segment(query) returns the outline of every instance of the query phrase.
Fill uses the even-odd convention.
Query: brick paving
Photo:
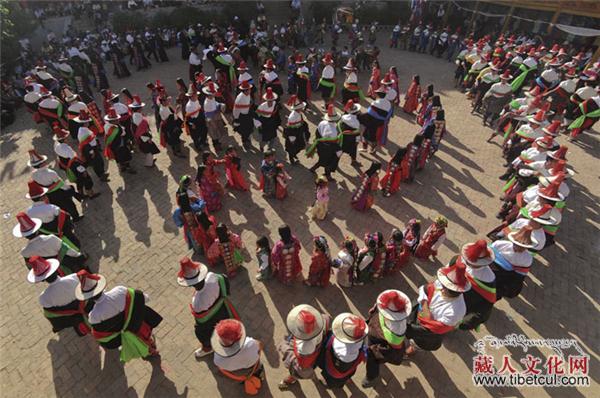
[[[387,367],[373,390],[361,389],[364,366],[342,392],[332,393],[312,381],[302,381],[289,392],[281,393],[276,386],[285,373],[275,347],[285,334],[285,316],[292,306],[306,302],[334,315],[345,310],[365,314],[381,290],[396,287],[414,297],[417,287],[432,278],[437,268],[450,259],[463,243],[479,238],[497,224],[494,215],[499,205],[501,163],[499,145],[484,143],[490,130],[481,126],[480,119],[469,114],[469,102],[452,85],[453,65],[427,55],[384,49],[381,62],[386,67],[394,63],[399,69],[401,89],[405,90],[413,73],[419,72],[423,85],[434,83],[445,107],[449,133],[437,155],[410,185],[402,185],[400,192],[389,199],[377,194],[374,208],[363,215],[351,209],[349,201],[359,175],[344,156],[336,185],[331,187],[331,210],[326,221],[315,223],[306,215],[313,198],[313,178],[307,169],[315,161],[301,158],[301,165],[286,168],[292,177],[289,197],[284,202],[265,200],[255,186],[249,193],[228,192],[216,217],[240,234],[252,253],[257,236],[265,234],[276,240],[278,227],[287,222],[302,242],[304,273],[308,270],[311,236],[324,234],[333,248],[348,234],[360,238],[368,231],[381,231],[387,236],[394,227],[402,227],[410,218],[419,217],[426,228],[438,213],[449,219],[448,238],[435,261],[413,261],[401,274],[367,286],[344,290],[335,285],[324,290],[296,285],[290,288],[271,281],[263,284],[255,280],[256,264],[252,261],[232,282],[232,296],[250,335],[264,342],[267,381],[259,396],[341,397],[390,396],[568,396],[592,396],[598,391],[600,326],[597,264],[600,253],[600,190],[598,167],[599,144],[597,132],[584,135],[580,143],[570,145],[569,161],[578,174],[570,180],[571,192],[556,245],[538,255],[521,297],[499,303],[490,320],[479,332],[451,334],[437,353],[423,353],[397,367]],[[15,214],[29,205],[24,196],[29,173],[26,152],[33,145],[45,154],[52,155],[51,139],[45,127],[35,126],[26,112],[21,109],[16,123],[2,130],[0,171],[2,220],[2,247],[0,277],[0,380],[3,396],[118,397],[160,397],[212,395],[243,396],[243,388],[217,375],[210,360],[196,361],[192,353],[197,346],[188,305],[193,290],[179,287],[175,281],[179,257],[189,254],[181,234],[171,219],[178,176],[187,173],[194,174],[198,156],[186,141],[187,159],[172,158],[164,151],[158,155],[157,169],[144,169],[139,153],[133,162],[139,174],[120,176],[113,161],[110,165],[111,181],[107,184],[96,182],[102,196],[83,205],[86,218],[76,226],[92,268],[107,276],[110,287],[120,284],[141,289],[151,296],[150,304],[166,318],[156,331],[162,362],[133,361],[121,366],[115,352],[105,354],[90,337],[79,338],[69,330],[53,335],[36,299],[44,286],[27,284],[19,251],[25,241],[11,237]],[[576,338],[591,357],[592,389],[487,389],[474,387],[471,380],[473,341],[488,334],[501,337],[512,332],[533,338]],[[114,91],[124,86],[146,98],[145,82],[160,78],[173,96],[176,76],[187,76],[187,63],[180,60],[178,50],[169,51],[172,61],[123,80],[110,79]],[[402,113],[393,118],[388,151],[393,153],[398,144],[406,144],[419,128]],[[244,175],[256,186],[260,154],[242,152]],[[320,115],[309,115],[312,133]],[[551,351],[534,349],[531,353],[547,357]],[[230,129],[229,143],[240,142]],[[283,147],[277,144],[278,158],[284,159]],[[362,73],[359,80],[366,85],[369,75]],[[525,355],[514,349],[515,358]],[[362,157],[364,167],[370,157]]]

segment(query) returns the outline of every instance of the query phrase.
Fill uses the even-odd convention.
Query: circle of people
[[[488,234],[492,244],[483,239],[463,245],[459,253],[437,272],[435,280],[420,287],[415,300],[395,288],[381,293],[367,315],[344,313],[332,317],[306,304],[295,306],[285,319],[289,334],[278,348],[289,373],[278,385],[283,391],[301,379],[314,378],[316,368],[321,369],[322,381],[330,388],[342,388],[363,362],[368,370],[362,385],[369,388],[378,378],[381,364],[397,364],[419,350],[437,351],[448,333],[458,330],[474,330],[488,320],[498,299],[518,297],[533,263],[533,254],[553,245],[569,190],[567,180],[575,173],[567,167],[567,147],[556,142],[565,127],[575,137],[598,119],[597,64],[585,69],[556,45],[549,50],[501,37],[495,42],[485,36],[475,44],[466,38],[457,59],[456,81],[473,100],[473,111],[483,113],[483,122],[496,126],[490,138],[502,134],[506,166],[499,225]],[[318,87],[326,110],[312,143],[303,112],[310,108],[311,78],[307,63],[318,54],[295,54],[294,92],[286,103],[290,111],[284,124],[281,118],[283,88],[272,60],[266,60],[256,86],[244,60],[236,62],[221,39],[205,49],[197,64],[190,63],[190,84],[177,78],[178,94],[175,108],[160,80],[148,84],[161,145],[181,157],[182,129],[203,157],[196,176],[182,175],[176,194],[177,210],[172,214],[190,249],[206,258],[207,265],[182,257],[176,283],[196,290],[190,306],[193,326],[200,346],[195,352],[197,358],[210,355],[222,375],[243,384],[247,394],[256,395],[265,376],[261,361],[262,343],[248,335],[232,300],[229,281],[250,256],[241,238],[212,215],[222,207],[223,190],[216,167],[224,165],[228,189],[248,190],[237,149],[230,145],[223,149],[228,133],[224,115],[231,112],[231,124],[247,151],[252,145],[251,135],[257,129],[264,158],[260,168],[260,188],[268,198],[286,199],[289,176],[272,148],[281,125],[290,164],[297,164],[300,151],[319,160],[309,170],[325,169],[315,180],[315,201],[310,211],[314,220],[324,220],[328,210],[328,185],[343,153],[358,167],[357,150],[374,152],[386,144],[388,123],[401,103],[394,66],[382,79],[375,60],[367,94],[373,99],[364,113],[360,104],[364,100],[352,58],[342,68],[346,74],[341,85],[343,115],[334,107],[337,91],[335,62],[330,54],[324,54]],[[50,166],[49,157],[29,150],[31,174],[26,197],[34,203],[18,215],[13,234],[28,240],[21,252],[28,267],[27,281],[48,283],[39,300],[54,332],[71,327],[80,336],[91,334],[104,349],[119,349],[122,361],[159,355],[152,332],[163,318],[149,306],[147,293],[120,285],[108,291],[105,277],[90,272],[74,226],[82,217],[74,201],[90,200],[99,195],[87,168],[91,168],[100,181],[109,181],[105,160],[115,160],[121,173],[136,173],[130,163],[135,150],[144,155],[144,166],[153,167],[160,147],[154,143],[141,98],[124,88],[119,95],[104,89],[104,117],[91,97],[86,97],[64,78],[56,78],[41,64],[28,75],[25,102],[35,121],[48,125],[53,133],[56,166],[66,174],[67,182]],[[368,284],[406,268],[411,255],[424,260],[436,255],[446,236],[447,220],[439,215],[421,236],[421,221],[410,220],[403,231],[395,228],[387,239],[381,232],[366,233],[362,244],[347,236],[336,251],[323,235],[314,238],[306,286],[327,287],[332,273],[343,288]],[[415,115],[422,128],[411,143],[399,149],[389,161],[383,178],[377,177],[382,164],[375,162],[361,174],[361,181],[352,196],[351,205],[360,212],[371,208],[377,189],[386,197],[398,191],[401,182],[410,182],[438,148],[445,131],[444,110],[431,84],[422,94],[418,75],[414,77],[404,97],[403,112]],[[273,278],[287,285],[302,279],[301,244],[288,226],[281,226],[277,242],[271,247],[268,236],[256,241],[257,279],[263,281]],[[215,66],[216,81],[202,72],[203,58]],[[223,263],[225,274],[208,271]],[[210,138],[215,154],[225,153],[221,159],[208,150]]]

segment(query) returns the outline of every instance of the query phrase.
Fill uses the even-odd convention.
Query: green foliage
[[[19,3],[6,0],[0,0],[1,34],[1,55],[2,63],[9,69],[17,60],[20,54],[20,45],[18,40],[29,35],[35,29],[36,21],[32,15],[21,9]]]
[[[148,21],[147,17],[143,13],[135,11],[118,11],[113,14],[111,20],[112,26],[115,31],[120,33],[126,31],[130,29],[143,29],[148,25]]]
[[[186,27],[193,24],[194,25],[201,23],[204,25],[210,23],[212,16],[205,12],[202,12],[200,9],[192,7],[177,7],[168,15],[167,19],[163,22],[162,26],[173,26],[179,29]]]
[[[325,18],[327,24],[332,23],[332,17],[336,9],[342,3],[339,1],[315,1],[310,3],[310,7],[313,17],[318,24]]]
[[[383,2],[376,2],[379,4],[366,3],[361,6],[357,16],[358,16],[361,23],[368,24],[377,21],[381,25],[393,25],[397,24],[399,20],[402,20],[405,24],[411,16],[410,5],[408,2],[400,2],[388,1],[383,4]]]

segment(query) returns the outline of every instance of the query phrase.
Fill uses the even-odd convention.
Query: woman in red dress
[[[291,178],[288,173],[284,170],[284,166],[283,163],[277,163],[275,170],[275,185],[276,183],[275,191],[275,195],[278,200],[282,200],[286,198],[288,193],[287,190],[288,182]]]
[[[445,230],[447,226],[448,222],[446,218],[439,215],[434,221],[434,223],[426,230],[415,251],[415,257],[422,259],[428,259],[430,255],[435,257],[437,255],[437,251],[441,245],[445,241],[446,235]]]
[[[405,96],[405,102],[403,108],[404,112],[411,114],[417,109],[419,99],[421,96],[420,78],[419,75],[415,75],[409,87]]]
[[[311,261],[308,278],[304,283],[308,286],[315,286],[326,287],[328,286],[331,272],[331,260],[328,245],[325,237],[321,236],[317,236],[313,238],[314,249],[311,257]]]
[[[381,73],[379,63],[377,60],[373,61],[371,77],[370,76],[369,86],[367,94],[369,96],[373,99],[376,99],[377,95],[376,96],[376,91],[380,85],[381,76],[380,78]]]
[[[281,239],[274,245],[272,252],[272,257],[273,275],[282,283],[286,285],[290,285],[296,280],[301,278],[302,267],[299,256],[301,248],[300,242],[291,232],[290,227],[286,225],[279,228],[279,234]]]
[[[230,145],[226,150],[224,158],[225,162],[225,167],[227,183],[226,184],[228,188],[244,191],[248,191],[248,185],[240,171],[241,167],[241,160],[238,155],[236,150]]]
[[[401,146],[390,160],[388,164],[385,176],[381,179],[380,184],[381,189],[384,197],[388,197],[399,190],[401,179],[402,181],[402,162],[407,152],[407,148]]]

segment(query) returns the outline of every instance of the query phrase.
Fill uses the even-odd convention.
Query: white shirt
[[[21,255],[25,258],[29,258],[35,255],[46,258],[56,257],[59,253],[62,245],[62,240],[54,235],[40,235],[28,241],[26,246],[21,251]],[[71,257],[76,257],[80,256],[80,253],[69,248],[65,254]]]
[[[42,97],[41,96],[38,92],[32,91],[30,92],[28,92],[24,97],[24,101],[30,104],[34,104],[38,102]]]
[[[394,88],[390,87],[388,89],[387,87],[385,99],[389,101],[390,101],[390,103],[396,100],[398,94],[396,90]]]
[[[194,101],[190,99],[186,104],[185,106],[185,110],[186,116],[191,114],[197,111],[197,110],[201,109],[201,106],[198,99]],[[191,118],[197,118],[199,114],[199,112],[192,115],[191,116]]]
[[[132,121],[134,125],[138,126],[143,120],[143,116],[141,112],[133,112],[132,115]]]
[[[39,302],[43,308],[61,307],[76,301],[75,292],[79,284],[79,280],[77,274],[71,274],[64,277],[59,276],[52,282],[48,286],[39,296]]]
[[[472,267],[466,264],[466,272],[474,278],[485,283],[492,283],[495,279],[495,275],[489,266],[477,267]]]
[[[546,240],[546,236],[544,231],[542,227],[532,230],[532,239],[538,242],[533,249],[538,251],[544,248]],[[529,225],[529,219],[525,218],[518,218],[511,224],[507,227],[512,231],[518,231],[523,227]]]
[[[334,68],[330,65],[327,65],[323,68],[322,73],[322,78],[329,79],[333,79],[335,74]]]
[[[560,77],[559,76],[554,69],[545,69],[541,74],[541,78],[548,82],[552,83],[558,81]]]
[[[354,114],[344,114],[341,118],[342,123],[343,123],[347,125],[351,128],[355,130],[360,128],[360,123],[358,120],[357,116]]]
[[[202,63],[202,58],[198,55],[192,52],[190,55],[188,60],[190,65],[201,65]]]
[[[466,305],[462,294],[455,298],[448,298],[443,296],[441,292],[442,286],[440,282],[437,279],[434,283],[435,287],[435,291],[428,305],[432,319],[449,326],[455,326],[463,319],[466,313]],[[427,295],[424,289],[424,286],[420,286],[418,300],[420,302],[428,300]]]
[[[338,133],[336,124],[337,123],[324,120],[318,124],[317,130],[318,130],[321,137],[326,138],[333,138],[338,136]]]
[[[58,63],[60,64],[56,64],[57,68],[66,73],[72,73],[73,71],[72,67],[69,65],[65,63]]]
[[[537,66],[537,61],[536,59],[532,57],[527,57],[523,62],[523,64],[529,68],[532,68]]]
[[[526,250],[519,252],[514,251],[513,243],[507,240],[499,240],[492,243],[492,247],[494,247],[502,256],[506,260],[512,264],[523,268],[531,266],[533,259],[532,255]]]
[[[68,107],[68,112],[75,113],[80,114],[78,113],[82,110],[86,110],[87,112],[88,108],[87,105],[82,102],[78,101],[77,101],[73,103]]]
[[[333,352],[334,352],[336,357],[342,361],[342,362],[349,363],[353,362],[358,356],[362,347],[364,342],[360,341],[355,343],[344,343],[335,338],[335,336],[332,345]]]
[[[120,115],[129,114],[129,110],[130,111],[128,106],[120,102],[115,102],[117,103],[113,103],[112,106],[115,110],[118,115]]]
[[[511,92],[511,88],[510,84],[503,82],[499,82],[494,84],[490,87],[489,92],[493,94],[498,94],[498,96],[503,96]]]
[[[128,289],[123,286],[117,286],[110,290],[103,292],[101,296],[96,300],[94,305],[88,316],[89,324],[97,324],[113,317],[124,311]]]
[[[242,347],[235,355],[228,357],[223,357],[215,352],[214,355],[214,364],[218,367],[229,371],[233,371],[250,368],[260,359],[259,348],[259,342],[251,337],[247,336]]]
[[[41,220],[44,224],[52,222],[59,214],[61,209],[57,206],[49,203],[45,203],[40,201],[41,202],[34,202],[26,211],[27,215],[32,218],[37,218]]]
[[[159,112],[161,120],[165,120],[165,121],[173,114],[169,107],[168,106],[160,105]]]
[[[204,105],[205,115],[208,122],[216,117],[216,114],[213,112],[219,111],[222,105],[216,101],[214,97],[207,97],[204,102]]]
[[[206,277],[204,285],[201,290],[196,291],[192,299],[192,304],[193,310],[197,313],[205,311],[211,308],[219,297],[220,293],[220,287],[217,275],[209,271]]]
[[[47,167],[41,167],[43,168],[35,169],[32,173],[32,179],[37,183],[45,187],[48,187],[52,185],[56,182],[61,180],[60,176],[53,170]]]
[[[269,83],[277,79],[278,79],[278,75],[274,71],[264,72],[263,76],[266,82]]]
[[[530,162],[545,161],[547,157],[547,150],[540,150],[540,148],[534,148],[532,147],[522,151],[519,157],[515,158],[511,164],[515,167],[522,163],[524,161],[520,158],[526,159]]]
[[[75,291],[79,285],[79,279],[76,273],[62,277],[58,277],[52,282],[48,286],[42,293],[39,298],[40,304],[43,308],[61,307],[71,303],[77,300],[75,296]]]
[[[51,96],[49,97],[43,98],[39,104],[39,108],[40,107],[48,109],[56,109],[59,107],[60,103],[55,97]]]
[[[249,106],[251,102],[251,97],[241,92],[236,97],[233,111],[233,115],[234,119],[239,118],[240,114],[244,114],[244,115],[248,114],[250,108]]]
[[[390,101],[385,98],[377,98],[372,104],[372,106],[387,112],[391,109],[391,105]]]
[[[241,83],[246,81],[250,81],[253,79],[252,75],[251,75],[247,72],[242,72],[238,77],[238,83],[242,84]]]
[[[301,121],[302,119],[301,114],[295,110],[292,110],[288,116],[287,123],[289,125],[293,125]],[[296,138],[294,137],[289,137],[292,138]]]
[[[591,98],[594,97],[597,93],[595,89],[589,86],[584,86],[577,90],[576,93],[582,100],[586,100]]]
[[[80,142],[84,141],[87,137],[94,134],[89,128],[85,127],[80,127],[78,130],[78,141]],[[90,141],[89,145],[93,146],[97,146],[97,141],[95,137],[92,141]]]
[[[346,76],[345,83],[351,84],[353,84],[357,83],[357,76],[355,72],[351,72]]]

